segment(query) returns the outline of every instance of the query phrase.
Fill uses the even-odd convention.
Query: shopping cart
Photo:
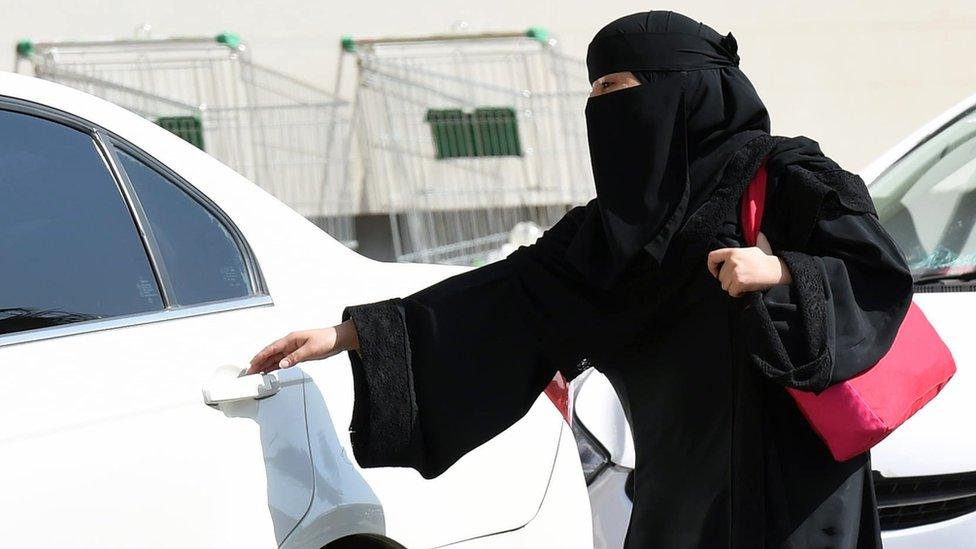
[[[25,41],[18,44],[17,71],[25,64],[31,67],[35,76],[69,85],[113,102],[158,123],[237,170],[350,247],[356,247],[353,219],[357,206],[357,189],[349,180],[351,105],[330,93],[250,61],[246,44],[233,34],[224,33],[212,38],[146,38],[115,40],[36,43]]]
[[[405,38],[358,39],[343,37],[342,49],[355,57],[358,66],[354,113],[354,131],[364,163],[365,184],[362,207],[368,212],[389,214],[396,260],[473,265],[485,262],[509,239],[509,232],[520,222],[532,222],[544,229],[559,219],[569,207],[587,201],[593,193],[583,114],[588,89],[584,63],[561,54],[545,29],[533,28],[526,32],[459,34]]]

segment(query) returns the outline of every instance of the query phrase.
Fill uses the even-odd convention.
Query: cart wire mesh
[[[364,165],[365,182],[363,202],[366,211],[389,214],[396,260],[474,265],[489,261],[509,239],[509,232],[520,222],[534,223],[543,229],[552,225],[571,207],[591,199],[593,190],[583,114],[588,88],[584,63],[561,55],[546,31],[534,27],[526,32],[363,40],[343,39],[344,50],[356,57],[358,72],[355,99],[354,130]]]
[[[250,60],[247,46],[236,35],[224,33],[212,38],[161,38],[37,43],[23,42],[18,45],[18,70],[22,61],[30,65],[35,76],[65,84],[120,105],[164,127],[238,171],[351,248],[356,246],[353,218],[358,206],[357,188],[350,183],[350,104],[330,93]]]

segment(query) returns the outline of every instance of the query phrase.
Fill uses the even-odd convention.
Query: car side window
[[[123,149],[116,148],[119,162],[133,188],[151,229],[171,292],[170,299],[173,305],[185,306],[215,301],[244,297],[253,293],[246,262],[233,236],[217,217],[175,183],[154,168]]]
[[[130,212],[117,184],[91,135],[51,120],[13,111],[0,110],[0,281],[0,334],[17,332],[84,321],[160,310],[164,307],[154,273]]]

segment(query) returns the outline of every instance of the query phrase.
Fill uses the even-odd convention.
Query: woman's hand
[[[767,289],[778,284],[789,284],[792,280],[788,269],[783,261],[777,256],[772,254],[771,249],[765,235],[760,232],[757,239],[757,246],[749,247],[721,248],[710,252],[707,259],[708,268],[712,275],[719,279],[723,289],[733,297],[738,297],[747,292]]]
[[[265,347],[251,359],[247,374],[264,373],[281,368],[288,368],[303,361],[322,359],[345,351],[359,348],[358,335],[353,320],[348,320],[339,325],[326,328],[293,332]]]

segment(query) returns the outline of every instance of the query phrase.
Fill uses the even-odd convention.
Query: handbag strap
[[[765,157],[743,193],[740,205],[740,217],[743,235],[747,245],[751,247],[756,245],[763,215],[765,201],[767,176]]]

